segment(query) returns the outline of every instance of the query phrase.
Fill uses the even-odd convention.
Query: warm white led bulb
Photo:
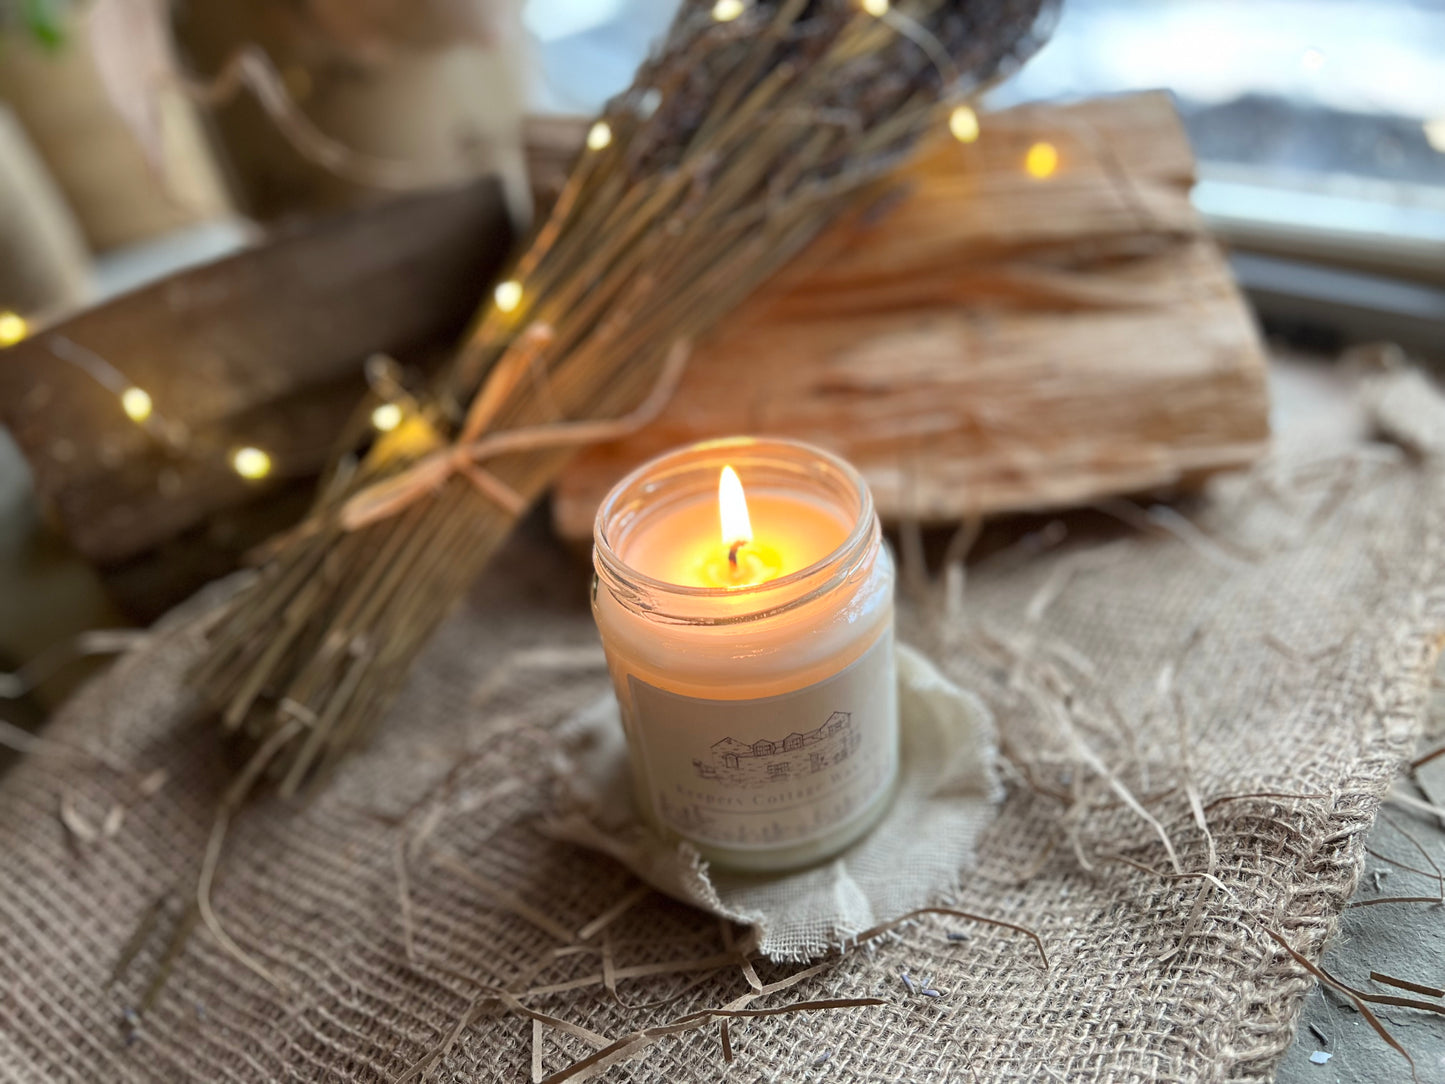
[[[1030,176],[1041,180],[1049,178],[1057,171],[1059,163],[1059,152],[1053,144],[1046,142],[1037,142],[1030,146],[1025,157],[1025,170]]]
[[[504,313],[509,313],[515,311],[521,303],[523,290],[520,282],[513,280],[507,280],[498,284],[494,291],[494,298],[497,308]]]
[[[120,396],[122,407],[129,418],[138,423],[143,423],[150,417],[153,411],[153,403],[150,395],[143,389],[133,386],[125,389]]]
[[[741,0],[717,0],[712,9],[712,16],[715,21],[722,23],[733,21],[742,15],[745,10],[745,3]]]
[[[889,11],[890,4],[888,0],[861,0],[861,5],[864,11],[873,16],[881,18]]]
[[[979,138],[980,128],[978,118],[974,110],[969,105],[959,105],[952,110],[949,119],[949,129],[954,138],[960,142],[966,144],[975,142]]]
[[[13,312],[0,312],[0,347],[6,347],[11,346],[25,339],[28,333],[28,325],[24,318]]]
[[[238,449],[232,454],[231,461],[232,468],[241,477],[248,480],[261,480],[271,473],[272,465],[271,458],[266,452],[258,448],[248,446]]]
[[[371,422],[375,429],[381,432],[389,432],[397,428],[403,418],[402,408],[397,403],[383,403],[374,408],[371,414]]]
[[[587,147],[594,151],[599,151],[607,147],[612,142],[612,132],[609,125],[604,121],[598,120],[590,129],[586,138]]]

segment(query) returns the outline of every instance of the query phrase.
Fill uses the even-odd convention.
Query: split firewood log
[[[866,475],[884,520],[952,521],[973,515],[1081,504],[1112,495],[1187,485],[1213,472],[1242,465],[1261,453],[1268,440],[1268,398],[1263,345],[1224,258],[1189,202],[1195,162],[1169,97],[1160,92],[1057,106],[1026,106],[983,116],[977,141],[940,146],[903,171],[895,191],[833,230],[697,350],[677,393],[657,421],[623,440],[590,448],[573,461],[554,490],[554,521],[563,536],[586,538],[602,496],[628,469],[669,447],[699,438],[740,433],[785,435],[810,441],[842,454]],[[530,149],[545,166],[565,133],[553,122]]]

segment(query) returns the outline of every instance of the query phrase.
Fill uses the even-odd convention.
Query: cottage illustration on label
[[[793,732],[779,739],[762,738],[749,744],[730,736],[713,743],[708,761],[693,759],[693,768],[698,777],[741,787],[760,786],[772,782],[803,777],[830,769],[845,762],[861,745],[861,737],[852,722],[852,712],[834,711],[818,727],[806,732]]]

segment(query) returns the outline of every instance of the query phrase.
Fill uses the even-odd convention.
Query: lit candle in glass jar
[[[712,863],[738,870],[777,870],[810,864],[837,852],[867,831],[887,807],[898,770],[898,714],[892,645],[894,572],[867,487],[855,470],[832,455],[796,442],[742,438],[698,444],[649,462],[619,483],[606,498],[596,520],[594,609],[627,734],[639,810],[658,832],[690,841]]]

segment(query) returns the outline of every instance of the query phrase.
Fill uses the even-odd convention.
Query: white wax
[[[755,547],[777,565],[776,585],[716,586],[719,555],[726,560],[714,496],[670,502],[646,511],[620,541],[617,553],[627,567],[652,579],[690,589],[684,601],[689,621],[667,620],[646,606],[626,605],[603,583],[596,593],[594,609],[634,757],[641,811],[658,826],[656,811],[648,807],[658,780],[647,778],[646,742],[638,734],[632,684],[634,679],[666,694],[717,702],[753,701],[803,692],[846,671],[886,636],[891,646],[893,570],[887,551],[877,542],[846,580],[835,579],[843,564],[838,555],[855,525],[820,493],[755,488],[748,491]],[[896,721],[890,645],[883,647],[886,673],[872,660],[868,672],[880,674],[889,707],[874,722],[892,736],[887,769],[888,785],[864,807],[854,808],[824,835],[768,852],[697,844],[705,858],[733,868],[763,870],[804,865],[829,855],[864,830],[886,807],[896,755]],[[790,591],[786,577],[799,573],[819,591],[799,602],[803,590]],[[823,721],[809,715],[775,735],[781,739],[792,729],[805,730]],[[697,748],[709,749],[718,735],[698,731]],[[661,591],[658,608],[665,612],[675,600]]]

